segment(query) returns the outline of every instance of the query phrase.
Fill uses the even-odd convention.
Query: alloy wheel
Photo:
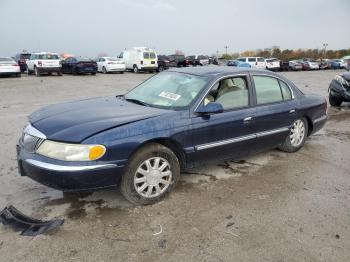
[[[303,121],[299,119],[294,122],[290,132],[290,139],[291,143],[294,147],[298,147],[302,142],[305,136],[305,125]]]

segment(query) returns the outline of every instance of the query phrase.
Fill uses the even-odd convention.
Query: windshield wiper
[[[126,101],[141,105],[149,107],[148,106],[150,105],[140,100],[128,98],[125,98]]]

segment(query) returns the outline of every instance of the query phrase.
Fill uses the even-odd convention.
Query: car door
[[[30,69],[32,72],[34,68],[33,65],[33,60],[35,56],[33,53],[30,57],[30,58],[27,63],[27,67],[29,71]]]
[[[193,142],[193,153],[190,155],[191,161],[197,164],[208,161],[241,156],[249,153],[254,145],[255,135],[251,127],[251,120],[255,114],[255,110],[251,105],[252,100],[251,93],[251,87],[248,75],[242,75],[226,77],[217,81],[203,99],[198,107],[213,102],[220,103],[225,110],[221,113],[206,115],[201,115],[194,112],[191,119],[191,131]],[[241,85],[237,87],[239,81]]]
[[[294,98],[292,90],[285,81],[275,76],[259,74],[251,74],[251,81],[253,85],[254,96],[254,100],[256,111],[252,124],[257,136],[257,141],[255,149],[256,151],[267,148],[274,147],[282,143],[289,133],[290,127],[297,115],[297,102]]]

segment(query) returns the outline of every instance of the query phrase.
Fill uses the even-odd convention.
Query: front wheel
[[[291,153],[297,151],[301,148],[302,148],[305,143],[307,137],[308,131],[308,123],[306,119],[305,118],[301,118],[294,121],[290,130],[289,134],[285,140],[282,145],[279,146],[279,149],[283,151]]]
[[[334,96],[330,93],[329,94],[329,102],[331,106],[340,106],[342,104],[342,100],[341,99]]]
[[[164,198],[166,194],[173,190],[180,176],[180,165],[177,157],[170,149],[160,144],[152,143],[147,145],[136,152],[129,162],[122,177],[120,185],[120,190],[126,199],[132,203],[138,205],[143,205],[152,204],[157,202]]]

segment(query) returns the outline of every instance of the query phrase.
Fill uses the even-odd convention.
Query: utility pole
[[[324,60],[326,57],[326,49],[328,45],[328,43],[323,43],[324,51]]]
[[[224,47],[226,51],[226,57],[228,53],[227,51],[229,47],[227,45],[225,46]]]

